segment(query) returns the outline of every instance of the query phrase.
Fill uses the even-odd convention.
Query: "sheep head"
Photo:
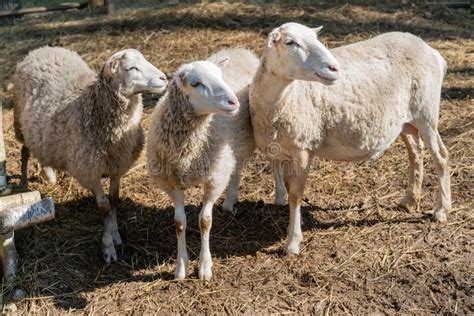
[[[116,53],[109,58],[105,64],[102,71],[102,75],[105,79],[110,81],[114,87],[120,88],[122,93],[127,96],[131,96],[137,94],[147,92],[161,92],[166,88],[167,82],[166,76],[159,70],[149,62],[145,58],[138,50],[132,49],[126,49]]]
[[[297,80],[318,81],[324,84],[329,85],[334,84],[339,77],[339,63],[331,53],[318,39],[318,34],[323,26],[312,29],[297,23],[286,23],[272,31],[268,37],[268,45],[265,54],[272,72],[277,75],[290,80]]]
[[[178,87],[183,95],[187,96],[196,113],[200,115],[207,114],[217,113],[229,116],[237,113],[240,105],[238,99],[235,94],[223,79],[221,68],[228,64],[229,58],[227,57],[213,63],[209,61],[198,61],[183,65],[176,71],[175,80]]]

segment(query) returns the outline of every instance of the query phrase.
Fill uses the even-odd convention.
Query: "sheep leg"
[[[408,154],[409,160],[409,182],[407,190],[405,195],[399,205],[409,211],[416,211],[417,203],[421,195],[422,190],[423,172],[423,157],[422,153],[423,149],[423,143],[419,136],[417,131],[414,132],[409,134],[405,133],[401,134],[403,140],[406,146]]]
[[[422,138],[432,156],[435,167],[438,177],[440,186],[439,191],[438,203],[434,212],[434,216],[437,221],[442,222],[446,221],[446,212],[451,209],[451,198],[450,177],[448,161],[448,152],[442,141],[437,129],[430,126],[424,126],[420,130]]]
[[[277,205],[286,205],[286,194],[287,194],[283,178],[283,172],[280,160],[272,160],[272,163],[275,186],[275,195],[274,204]]]
[[[28,148],[24,145],[22,146],[21,155],[21,174],[20,187],[27,189],[28,187],[28,161],[30,156],[30,152]]]
[[[51,167],[42,167],[41,174],[41,176],[47,180],[51,185],[55,185],[57,180],[56,175],[54,171]]]
[[[172,200],[175,208],[174,219],[176,229],[178,249],[177,259],[175,275],[175,279],[179,280],[183,280],[186,276],[188,271],[188,265],[189,261],[186,246],[186,230],[187,222],[184,204],[184,192],[181,190],[174,190],[168,193],[168,194]]]
[[[117,215],[117,211],[119,202],[120,180],[120,176],[112,176],[110,179],[110,183],[109,196],[111,208],[109,216],[108,216],[111,224],[110,226],[111,230],[110,232],[112,236],[113,241],[115,245],[122,245],[122,240],[118,230]]]
[[[300,250],[300,243],[303,238],[301,227],[301,215],[300,211],[305,185],[309,170],[311,157],[305,152],[301,152],[296,159],[287,164],[282,165],[284,181],[288,192],[290,215],[290,219],[288,229],[288,243],[286,249],[288,255],[298,254]]]
[[[212,257],[211,257],[209,241],[210,237],[210,232],[212,225],[212,216],[213,206],[219,197],[223,192],[225,188],[225,181],[215,181],[212,183],[207,183],[204,188],[204,196],[203,205],[199,217],[199,224],[201,236],[200,264],[199,271],[199,279],[209,281],[212,279]],[[228,180],[229,176],[224,176],[223,178]]]
[[[113,242],[113,238],[111,232],[113,229],[113,225],[111,215],[111,209],[109,201],[106,196],[104,192],[103,187],[99,180],[98,184],[97,184],[93,190],[92,190],[95,196],[97,204],[101,212],[102,216],[104,220],[104,229],[102,241],[102,247],[104,260],[109,264],[112,260],[117,262],[117,256],[115,248]]]
[[[233,213],[233,208],[234,204],[238,201],[238,190],[240,182],[241,172],[243,168],[244,165],[242,161],[242,163],[238,163],[235,168],[230,180],[228,192],[226,197],[222,205],[223,210]]]

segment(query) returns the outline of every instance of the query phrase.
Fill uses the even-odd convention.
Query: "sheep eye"
[[[138,70],[138,68],[136,67],[131,67],[125,70],[128,71],[126,72],[133,70],[139,71]]]
[[[190,85],[195,88],[199,86],[200,84],[201,86],[201,83],[197,81],[192,81]]]
[[[295,42],[292,40],[286,40],[285,43],[285,45],[289,46],[294,45],[297,47],[299,47],[299,45]]]

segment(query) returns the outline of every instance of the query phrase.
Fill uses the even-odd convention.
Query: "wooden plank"
[[[0,17],[15,16],[20,16],[29,14],[56,11],[75,9],[80,9],[84,8],[88,6],[88,2],[82,2],[80,3],[74,2],[70,3],[65,3],[54,6],[44,7],[37,7],[23,8],[18,10],[8,11],[0,11]]]
[[[39,192],[37,191],[31,191],[33,192],[28,192],[10,195],[8,196],[4,196],[0,197],[0,212],[4,211],[11,208],[17,207],[24,204],[32,204],[40,201],[41,200],[41,196]]]
[[[52,198],[47,198],[30,205],[27,204],[8,209],[0,212],[0,234],[5,234],[12,231],[50,220],[55,218],[55,210]]]

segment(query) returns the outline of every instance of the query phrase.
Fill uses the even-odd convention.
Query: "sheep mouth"
[[[317,77],[321,78],[324,84],[331,85],[337,82],[339,78],[328,77],[320,74],[319,73],[315,73]]]
[[[161,92],[165,90],[167,86],[168,85],[164,85],[158,86],[158,85],[156,86],[151,86],[147,87],[150,91],[155,92]]]
[[[239,111],[239,107],[235,108],[220,108],[220,112],[224,115],[228,116],[232,116],[236,115]]]

